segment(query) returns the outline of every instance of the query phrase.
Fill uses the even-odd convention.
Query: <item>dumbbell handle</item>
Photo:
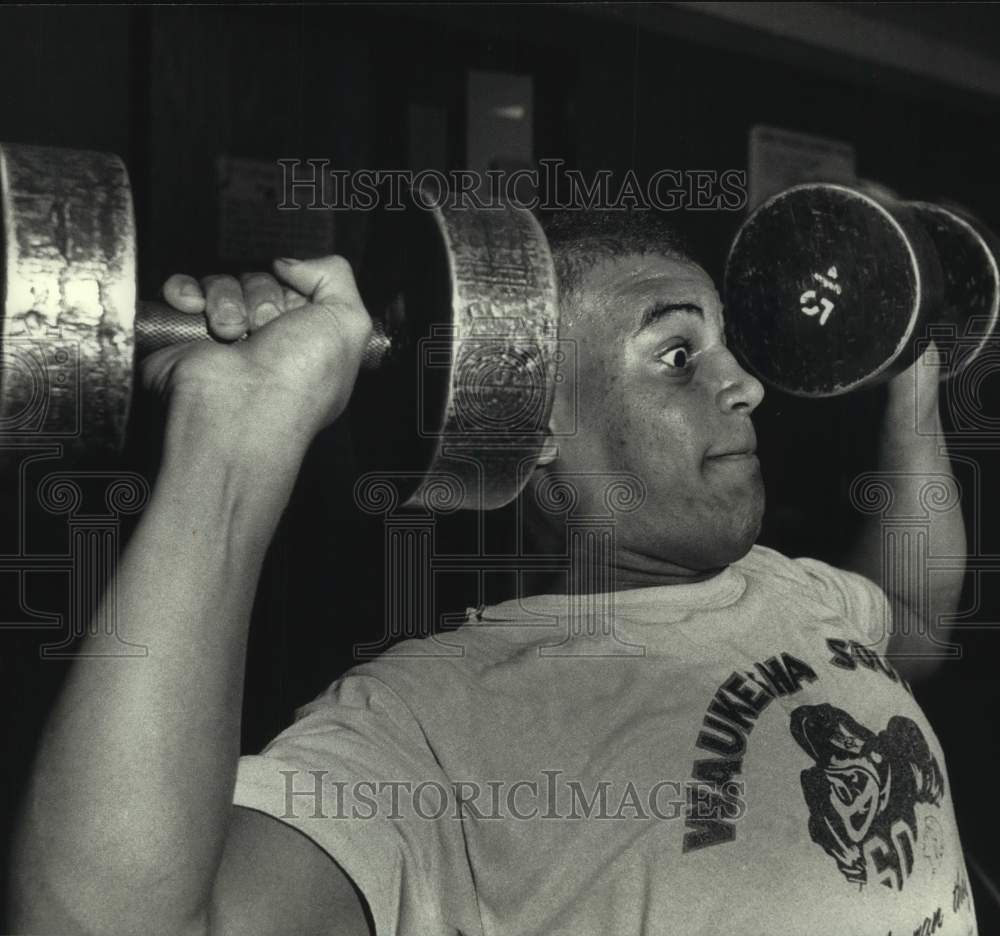
[[[137,304],[135,323],[135,337],[137,358],[141,359],[163,348],[188,341],[203,340],[210,338],[203,316],[181,312],[163,303],[141,300]],[[385,362],[391,348],[391,342],[381,321],[375,319],[373,331],[363,355],[361,366],[363,370],[375,370]]]

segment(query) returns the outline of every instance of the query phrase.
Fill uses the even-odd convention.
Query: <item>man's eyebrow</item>
[[[633,335],[637,335],[644,329],[656,323],[667,316],[676,313],[684,313],[695,314],[704,319],[704,313],[701,307],[693,303],[656,303],[645,310],[642,315]]]

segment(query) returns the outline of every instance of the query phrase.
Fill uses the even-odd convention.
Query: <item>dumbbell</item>
[[[449,506],[482,509],[499,507],[515,498],[541,453],[555,382],[557,323],[555,272],[544,235],[530,211],[512,207],[477,210],[428,204],[412,192],[407,209],[381,213],[358,280],[362,296],[376,323],[352,406],[360,467],[392,474],[402,503],[423,505],[433,479],[449,479]],[[165,305],[136,300],[136,242],[132,200],[126,168],[111,154],[0,144],[4,259],[3,317],[0,326],[0,467],[23,449],[57,442],[66,460],[76,463],[105,458],[121,450],[128,420],[136,360],[168,344],[208,337],[202,317],[185,315]]]
[[[932,338],[941,357],[943,378],[955,377],[982,355],[996,327],[1000,302],[1000,285],[995,238],[978,220],[960,210],[924,202],[904,202],[878,187],[857,188],[837,184],[809,183],[780,192],[755,210],[740,227],[728,253],[723,284],[730,342],[747,368],[771,386],[803,398],[836,396],[882,383],[904,370]]]

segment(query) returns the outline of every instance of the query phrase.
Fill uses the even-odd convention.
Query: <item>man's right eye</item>
[[[692,357],[691,346],[686,342],[669,349],[659,356],[659,359],[669,367],[673,369],[682,370],[686,368],[690,362]]]

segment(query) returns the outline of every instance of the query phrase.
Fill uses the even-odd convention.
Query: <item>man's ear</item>
[[[551,427],[546,430],[545,438],[542,444],[541,454],[538,459],[536,467],[546,466],[555,461],[559,453],[558,446],[554,440]]]

